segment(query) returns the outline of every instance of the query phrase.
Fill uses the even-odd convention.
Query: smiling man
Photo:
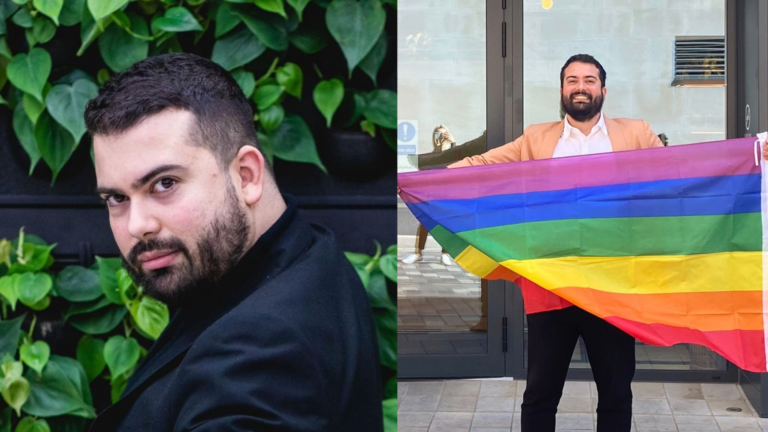
[[[327,230],[304,222],[292,204],[283,199],[257,142],[251,110],[237,83],[225,70],[208,60],[189,54],[171,54],[147,59],[110,79],[86,108],[86,124],[93,137],[98,190],[108,209],[111,228],[127,269],[148,295],[172,305],[176,311],[171,321],[132,376],[120,401],[100,414],[91,431],[374,431],[382,429],[378,353],[370,307],[359,279]]]
[[[528,365],[527,384],[521,409],[522,432],[554,432],[556,427],[556,415],[573,352],[579,337],[583,338],[599,395],[597,410],[597,432],[630,432],[632,416],[632,398],[631,383],[635,370],[635,352],[634,339],[609,323],[586,312],[528,280],[518,279],[518,284],[522,288],[528,324]],[[606,70],[591,55],[577,54],[568,59],[560,71],[560,95],[562,111],[566,114],[563,121],[532,125],[517,140],[477,156],[470,157],[449,166],[449,168],[582,155],[657,147],[664,145],[645,121],[628,119],[610,119],[601,112],[606,93]]]

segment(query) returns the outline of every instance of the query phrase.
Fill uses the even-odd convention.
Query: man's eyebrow
[[[565,80],[572,78],[579,78],[579,77],[574,75],[570,75],[565,77]],[[597,79],[597,76],[593,75],[585,75],[584,78],[590,78]]]
[[[155,177],[158,175],[168,171],[177,170],[187,170],[184,166],[176,164],[164,164],[154,168],[132,183],[131,187],[133,190],[137,190],[143,187]],[[100,195],[105,194],[124,194],[120,189],[112,188],[98,187],[95,192]]]

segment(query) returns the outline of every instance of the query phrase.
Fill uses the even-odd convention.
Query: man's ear
[[[607,93],[607,89],[606,87],[602,87],[602,95],[604,99]]]
[[[267,175],[264,157],[258,149],[252,146],[246,145],[239,150],[233,162],[233,167],[236,171],[240,179],[240,187],[246,204],[250,206],[257,203],[261,198],[263,194],[265,178]]]

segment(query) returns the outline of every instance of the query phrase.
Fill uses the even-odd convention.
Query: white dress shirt
[[[601,112],[599,121],[592,129],[589,135],[585,136],[579,129],[574,127],[569,124],[567,116],[564,120],[564,127],[563,132],[554,151],[553,158],[583,155],[611,152],[612,147],[605,123],[603,115]]]

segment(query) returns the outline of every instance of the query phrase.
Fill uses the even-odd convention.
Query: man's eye
[[[108,207],[113,207],[117,206],[123,202],[125,201],[126,197],[122,195],[109,195],[103,198],[103,200]]]
[[[169,178],[164,178],[155,183],[154,189],[154,192],[166,192],[176,184],[176,180]]]

